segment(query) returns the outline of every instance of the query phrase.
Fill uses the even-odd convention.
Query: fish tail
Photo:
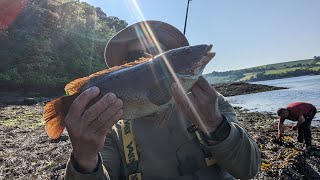
[[[64,120],[73,101],[77,98],[78,94],[73,94],[75,95],[67,96],[63,96],[57,99],[51,101],[46,104],[44,108],[44,116],[43,114],[44,119],[45,129],[49,137],[53,139],[57,139],[62,133],[65,127],[64,122]]]

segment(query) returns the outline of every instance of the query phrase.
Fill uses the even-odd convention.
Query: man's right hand
[[[278,137],[277,135],[278,139],[278,140],[282,140],[283,136],[283,135],[279,130],[278,133]]]
[[[93,99],[99,94],[100,90],[96,87],[92,87],[80,94],[73,102],[65,119],[65,125],[70,137],[71,142],[73,149],[73,156],[76,163],[81,169],[87,173],[93,172],[97,166],[98,162],[98,154],[101,150],[104,144],[107,133],[110,132],[113,125],[118,122],[123,113],[122,108],[123,104],[122,100],[118,99],[114,93],[109,93],[104,96],[97,102],[87,109],[85,109],[89,102]]]
[[[280,120],[282,119],[279,119],[278,124],[278,137],[277,135],[278,139],[278,140],[282,140],[283,136],[284,129],[284,125],[282,121]]]

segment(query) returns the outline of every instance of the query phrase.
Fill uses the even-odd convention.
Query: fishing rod
[[[189,4],[191,1],[192,0],[188,0],[186,14],[184,27],[184,31],[183,34],[185,35],[186,30],[187,20],[188,14]]]

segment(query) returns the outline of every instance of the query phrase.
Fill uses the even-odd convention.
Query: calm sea
[[[245,95],[241,95],[228,97],[228,99],[233,106],[240,106],[247,109],[251,111],[266,112],[271,112],[275,113],[278,108],[287,106],[288,103],[299,101],[308,102],[316,106],[319,111],[320,109],[320,74],[315,76],[302,76],[298,77],[281,79],[265,81],[254,82],[253,84],[261,84],[275,86],[284,87],[288,87],[289,89],[278,90]],[[313,121],[313,125],[318,126],[320,125],[320,112],[318,112],[315,117]]]

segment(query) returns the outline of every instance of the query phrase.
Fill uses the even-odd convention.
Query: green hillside
[[[291,67],[298,66],[310,65],[314,63],[315,59],[314,58],[312,59],[299,60],[286,62],[271,64],[260,66],[249,68],[246,69],[248,70],[252,70],[256,71],[258,69],[274,69],[272,68],[279,69]]]
[[[209,82],[213,84],[233,82],[244,81],[259,81],[266,80],[283,78],[299,76],[306,75],[311,75],[320,74],[320,56],[316,56],[312,59],[300,60],[281,63],[272,64],[243,69],[223,72],[214,72],[204,75]]]
[[[0,90],[13,92],[18,91],[23,93],[30,92],[35,92],[41,94],[62,94],[65,84],[76,78],[86,76],[92,73],[100,70],[106,68],[104,60],[104,49],[107,42],[116,32],[127,26],[126,22],[116,17],[109,16],[98,7],[94,7],[85,2],[81,2],[78,0],[30,0],[26,1],[16,0],[1,0],[0,5],[0,75]],[[12,11],[17,13],[12,15]]]

